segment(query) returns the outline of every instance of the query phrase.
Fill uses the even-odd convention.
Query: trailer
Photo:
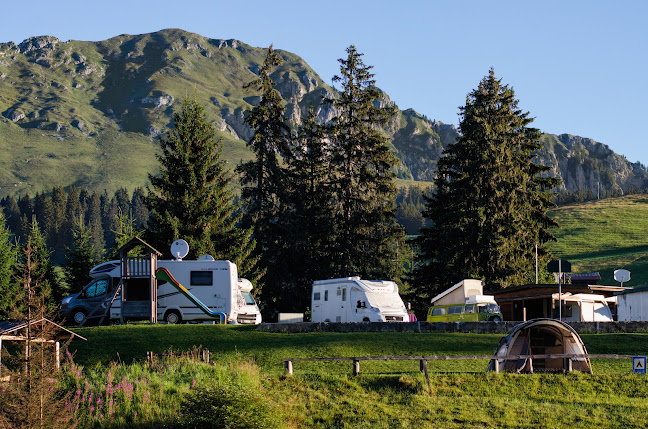
[[[409,321],[408,312],[398,292],[398,287],[393,281],[373,280],[363,280],[359,277],[341,278],[315,281],[312,286],[311,313],[311,321],[316,322],[400,322]]]

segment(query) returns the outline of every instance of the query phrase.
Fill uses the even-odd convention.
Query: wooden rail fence
[[[420,371],[425,373],[427,378],[427,361],[432,360],[494,360],[495,372],[499,372],[499,361],[504,360],[533,359],[564,359],[563,371],[571,371],[572,367],[572,360],[576,359],[591,358],[618,359],[632,359],[633,355],[603,354],[539,354],[535,355],[510,355],[504,356],[482,355],[437,355],[415,356],[374,356],[340,357],[304,358],[283,358],[286,374],[293,375],[293,362],[353,361],[353,375],[357,377],[360,373],[360,361],[391,360],[420,360]]]

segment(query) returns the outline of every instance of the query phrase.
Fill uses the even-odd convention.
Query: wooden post
[[[155,271],[157,268],[157,259],[156,255],[151,252],[149,254],[150,294],[150,323],[153,324],[157,323],[157,306],[158,302],[157,291],[157,280],[155,276]]]
[[[431,385],[429,377],[427,364],[427,360],[421,359],[421,361],[420,361],[423,368],[423,371],[427,382],[428,388],[429,393],[432,394]]]
[[[494,364],[494,369],[495,373],[499,373],[500,371],[500,366],[498,358],[493,360]]]
[[[291,360],[287,360],[286,362],[285,360],[285,367],[286,375],[293,375],[293,364]]]
[[[57,340],[55,343],[55,354],[56,366],[57,372],[60,368],[60,344]]]
[[[570,357],[564,359],[564,371],[565,373],[572,372],[573,367],[572,362],[572,358]]]
[[[421,359],[420,362],[420,372],[424,372],[424,368],[427,364],[426,365],[426,361],[425,359]]]
[[[359,360],[358,359],[354,359],[353,362],[353,374],[354,376],[358,376],[360,372]]]
[[[0,336],[0,375],[1,377],[2,365],[2,339]]]

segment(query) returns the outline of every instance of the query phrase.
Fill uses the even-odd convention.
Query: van
[[[500,309],[493,299],[487,299],[491,296],[480,295],[480,299],[473,299],[469,298],[465,304],[450,304],[433,306],[429,309],[427,317],[427,322],[443,322],[490,321],[497,322],[502,321],[503,317]]]

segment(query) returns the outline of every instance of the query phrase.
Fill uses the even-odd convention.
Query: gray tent
[[[499,370],[509,372],[561,372],[570,367],[564,357],[542,357],[542,355],[587,355],[586,349],[578,333],[569,325],[558,320],[542,318],[528,321],[515,326],[500,342],[495,353],[495,357],[514,356],[521,355],[526,357],[508,360],[498,358]],[[591,373],[591,365],[587,356],[571,357],[571,369]],[[496,368],[495,359],[492,359],[487,370],[492,371]]]

